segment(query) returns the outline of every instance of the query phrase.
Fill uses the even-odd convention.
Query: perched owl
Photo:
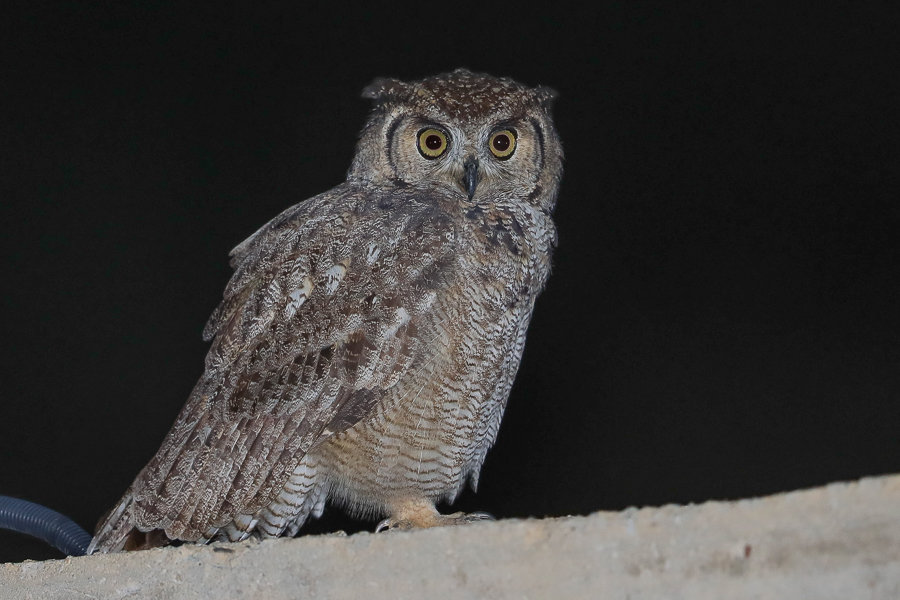
[[[204,331],[204,339],[212,342],[201,377],[158,452],[100,524],[88,553],[145,548],[179,540],[197,542],[294,535],[310,515],[319,517],[328,500],[356,516],[385,519],[378,528],[432,527],[481,519],[484,513],[441,515],[434,504],[455,499],[468,480],[474,489],[486,452],[494,442],[519,362],[535,300],[547,280],[557,233],[551,217],[562,172],[562,148],[550,114],[555,92],[461,69],[410,83],[380,78],[362,92],[374,104],[345,183],[285,210],[231,252],[234,273]]]

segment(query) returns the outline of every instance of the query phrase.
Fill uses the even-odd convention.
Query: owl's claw
[[[491,521],[496,520],[494,516],[487,512],[480,511],[476,512],[468,513],[459,512],[446,515],[436,515],[426,521],[414,522],[408,519],[400,519],[392,517],[387,518],[378,523],[375,529],[375,533],[398,530],[405,531],[420,528],[426,528],[442,526],[459,525],[463,525],[483,521]]]
[[[375,529],[375,533],[378,533],[392,529],[394,526],[394,520],[391,518],[386,518],[377,524]]]
[[[453,515],[447,515],[450,517],[455,517],[465,523],[471,523],[481,521],[496,521],[496,518],[490,513],[482,511],[476,511],[478,512],[466,513],[456,513]]]
[[[400,519],[392,517],[383,520],[376,525],[375,533],[379,533],[383,531],[404,531],[433,526],[417,523],[407,519]]]

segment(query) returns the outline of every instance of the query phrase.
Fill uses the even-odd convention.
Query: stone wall
[[[426,598],[682,598],[900,599],[900,474],[756,499],[598,513],[585,517],[505,521],[411,532],[320,536],[202,547],[188,546],[133,553],[0,565],[0,599],[165,598],[358,598],[365,599]]]

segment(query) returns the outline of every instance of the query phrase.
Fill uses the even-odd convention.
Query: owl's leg
[[[405,530],[453,525],[462,525],[485,520],[494,520],[493,516],[485,512],[464,513],[460,512],[447,515],[440,514],[431,501],[419,498],[402,499],[392,504],[392,514],[377,525],[375,531],[379,532],[387,530]]]

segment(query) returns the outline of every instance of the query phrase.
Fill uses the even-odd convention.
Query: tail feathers
[[[188,540],[200,544],[212,541],[240,541],[252,536],[264,538],[281,536],[286,532],[294,536],[309,516],[320,517],[331,489],[325,482],[320,480],[314,463],[302,461],[295,469],[285,486],[275,498],[265,506],[255,511],[243,512],[239,510],[232,512],[220,509],[214,514],[198,519],[195,525],[200,533],[197,537],[187,538],[182,536],[183,528],[172,527],[172,519],[167,520],[156,511],[148,513],[147,504],[152,505],[154,499],[135,498],[135,486],[130,487],[120,500],[101,521],[87,550],[87,554],[139,550],[168,545],[174,540]],[[187,521],[193,515],[188,511]]]
[[[125,550],[140,550],[167,545],[171,541],[162,530],[153,530],[145,532],[136,529],[134,521],[134,498],[130,489],[100,523],[92,540],[87,550],[87,554],[117,552]]]

